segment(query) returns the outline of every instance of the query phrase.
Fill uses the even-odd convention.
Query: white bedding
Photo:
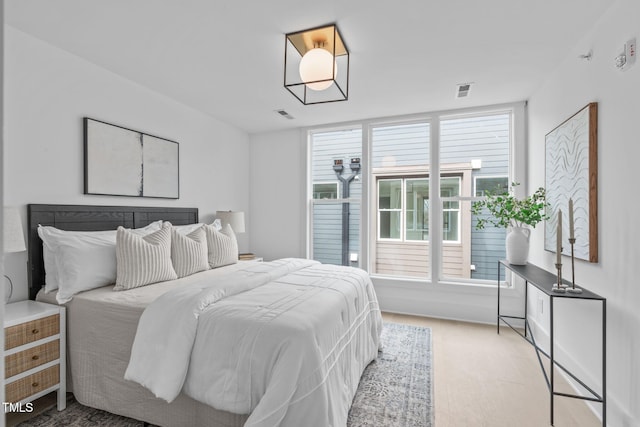
[[[152,393],[135,382],[125,380],[124,375],[130,359],[131,349],[140,317],[149,303],[168,291],[193,283],[205,277],[213,280],[245,267],[253,262],[244,262],[209,270],[180,279],[114,293],[112,285],[79,293],[65,305],[67,312],[68,379],[67,390],[72,391],[76,400],[84,405],[164,427],[243,427],[247,416],[217,410],[208,405],[198,402],[183,394],[170,403],[154,397]],[[56,291],[46,294],[43,289],[37,296],[37,300],[57,305]]]
[[[368,275],[360,269],[324,265],[309,260],[287,259],[266,263],[249,263],[231,275],[222,276],[214,280],[198,280],[162,295],[147,307],[141,316],[125,378],[138,382],[169,403],[181,392],[216,409],[242,414],[250,414],[245,426],[344,426],[350,406],[364,368],[377,354],[382,322],[374,290]]]

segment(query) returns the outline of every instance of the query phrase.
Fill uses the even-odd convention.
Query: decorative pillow
[[[171,261],[171,227],[170,223],[165,223],[160,230],[144,236],[140,236],[122,227],[118,227],[116,237],[116,260],[117,272],[115,290],[126,290],[166,280],[175,280],[177,276]]]
[[[206,234],[208,250],[208,258],[209,266],[212,268],[220,267],[226,265],[233,264],[238,262],[238,247],[236,237],[230,225],[226,224],[219,232],[214,225],[205,225],[204,228]]]
[[[76,293],[114,283],[116,278],[116,258],[115,254],[116,236],[116,230],[83,232],[79,231],[67,231],[48,226],[38,226],[38,233],[43,242],[43,255],[45,267],[45,292],[50,292],[59,288],[56,298],[61,304],[69,301]],[[134,233],[142,235],[161,229],[162,221],[156,221],[143,228],[130,230]]]
[[[177,225],[172,225],[173,229],[183,235],[187,235],[196,230],[202,227],[203,223],[195,223],[193,224],[182,225],[176,226]]]
[[[179,227],[173,227],[171,237],[171,259],[178,278],[184,277],[205,270],[209,269],[206,233],[203,227],[203,224],[199,224],[199,226],[187,234],[183,234]]]

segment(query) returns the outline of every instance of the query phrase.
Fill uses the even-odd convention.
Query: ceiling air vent
[[[456,98],[463,98],[468,96],[471,88],[472,83],[462,83],[464,84],[459,84],[457,85]]]
[[[289,114],[289,113],[282,109],[278,110],[275,110],[275,112],[284,117],[291,120],[295,118]]]

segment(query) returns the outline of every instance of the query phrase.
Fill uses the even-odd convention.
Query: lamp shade
[[[216,218],[220,219],[222,227],[229,224],[235,233],[244,233],[245,231],[244,212],[232,211],[216,211]]]
[[[16,208],[5,207],[3,211],[3,228],[4,232],[3,239],[3,248],[5,253],[26,251],[26,248],[20,213],[18,209]]]

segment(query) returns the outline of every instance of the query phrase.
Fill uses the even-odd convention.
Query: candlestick
[[[571,293],[582,293],[582,289],[578,288],[575,287],[575,267],[574,246],[576,239],[574,238],[570,238],[569,240],[571,247],[571,256],[572,278],[572,287],[568,288],[567,291]]]
[[[557,255],[556,264],[561,264],[562,242],[562,211],[558,209],[557,222],[557,227],[556,238],[557,236],[556,249]]]
[[[574,212],[573,201],[571,197],[569,200],[569,230],[570,236],[569,234],[569,239],[575,239],[574,232]]]
[[[562,264],[558,262],[555,266],[557,270],[557,283],[553,284],[552,289],[553,292],[557,292],[562,293],[566,292],[566,285],[563,284],[562,279]]]

